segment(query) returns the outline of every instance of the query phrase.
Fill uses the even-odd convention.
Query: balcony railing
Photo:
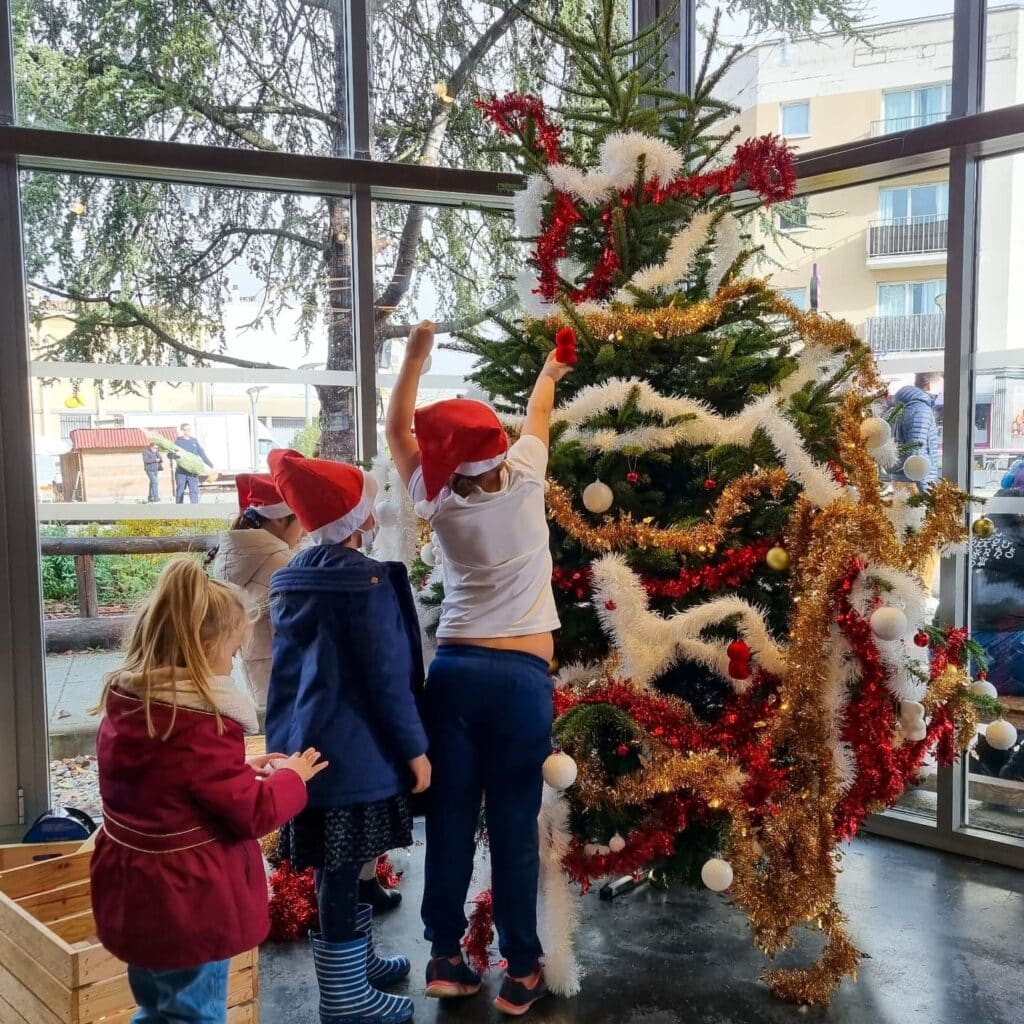
[[[923,216],[898,218],[870,222],[866,247],[870,258],[880,257],[944,253],[947,247],[948,219],[946,215]]]
[[[870,135],[874,137],[908,130],[941,122],[948,119],[950,115],[950,110],[929,113],[884,119],[873,121],[870,126]]]
[[[873,351],[880,353],[911,352],[942,350],[944,346],[944,313],[908,315],[888,315],[868,317],[866,323],[866,340]]]

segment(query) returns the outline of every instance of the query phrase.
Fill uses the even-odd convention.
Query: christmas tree
[[[547,853],[575,883],[650,871],[725,891],[748,915],[755,944],[769,956],[790,945],[800,923],[825,933],[821,958],[809,968],[766,972],[776,994],[803,1003],[826,1003],[843,977],[854,974],[861,955],[849,939],[834,895],[839,843],[853,835],[867,814],[895,803],[928,754],[947,765],[974,736],[978,713],[1000,714],[984,680],[978,650],[963,631],[928,624],[920,572],[931,552],[965,542],[967,497],[945,480],[919,495],[886,495],[879,471],[903,458],[879,409],[884,390],[869,352],[847,323],[795,309],[755,275],[759,250],[743,233],[760,208],[792,198],[795,182],[792,153],[774,136],[742,141],[721,125],[733,112],[712,95],[725,69],[703,67],[690,97],[668,89],[664,58],[665,19],[633,39],[617,38],[611,0],[584,34],[545,24],[575,60],[574,88],[557,115],[536,96],[508,95],[480,105],[528,178],[515,199],[515,220],[531,254],[518,283],[525,318],[501,320],[502,336],[468,335],[463,346],[481,358],[474,379],[515,430],[537,371],[554,345],[575,370],[562,384],[553,423],[549,492],[555,591],[563,627],[557,638],[555,753],[545,768],[550,792],[542,816]],[[438,601],[443,571],[435,570],[423,590],[425,602]],[[903,465],[912,479],[927,475],[912,453]],[[737,215],[735,196],[744,196],[745,222]]]

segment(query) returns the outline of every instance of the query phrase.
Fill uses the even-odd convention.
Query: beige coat
[[[245,677],[253,697],[260,707],[265,707],[271,669],[272,649],[272,629],[269,614],[269,588],[272,575],[278,569],[288,565],[294,552],[282,541],[264,529],[230,530],[223,534],[213,568],[214,576],[242,587],[248,594],[257,613],[253,631],[240,651]]]

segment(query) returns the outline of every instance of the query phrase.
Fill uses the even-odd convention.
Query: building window
[[[879,195],[880,220],[892,222],[904,222],[923,218],[946,219],[948,214],[948,182],[939,182],[930,184],[881,189]]]
[[[810,134],[809,125],[809,100],[796,103],[782,104],[781,109],[781,134],[786,137],[802,137]]]
[[[885,133],[898,132],[939,122],[948,118],[951,106],[951,85],[943,84],[909,90],[888,92],[883,94],[883,127]]]
[[[778,290],[781,297],[794,305],[799,310],[804,311],[808,310],[807,289],[803,287],[797,288],[783,288]]]
[[[913,316],[934,314],[941,315],[941,310],[936,301],[945,292],[946,284],[944,279],[878,284],[878,311],[880,316]]]
[[[71,431],[83,428],[88,428],[92,426],[92,415],[79,413],[61,413],[59,416],[59,433],[62,441],[70,441]]]
[[[808,205],[807,198],[800,197],[791,200],[778,206],[779,216],[779,229],[784,232],[803,230],[807,228]]]

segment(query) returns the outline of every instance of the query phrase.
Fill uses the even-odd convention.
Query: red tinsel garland
[[[491,965],[490,949],[494,936],[493,901],[492,891],[488,889],[480,892],[474,899],[474,907],[470,915],[468,928],[463,943],[470,966],[479,974],[485,974]]]
[[[530,95],[509,93],[502,97],[492,96],[489,101],[478,100],[475,105],[504,134],[518,136],[524,143],[528,122],[532,120],[536,133],[537,145],[534,150],[549,163],[561,162],[561,127],[551,122],[543,99]]]
[[[269,882],[271,892],[269,905],[270,921],[270,937],[273,941],[286,942],[296,941],[318,927],[318,913],[313,870],[309,869],[301,873],[294,870],[289,860],[284,860],[271,875]]]
[[[382,887],[386,889],[396,889],[401,885],[402,875],[395,871],[389,856],[386,854],[379,858],[376,864],[376,876],[377,880]]]

